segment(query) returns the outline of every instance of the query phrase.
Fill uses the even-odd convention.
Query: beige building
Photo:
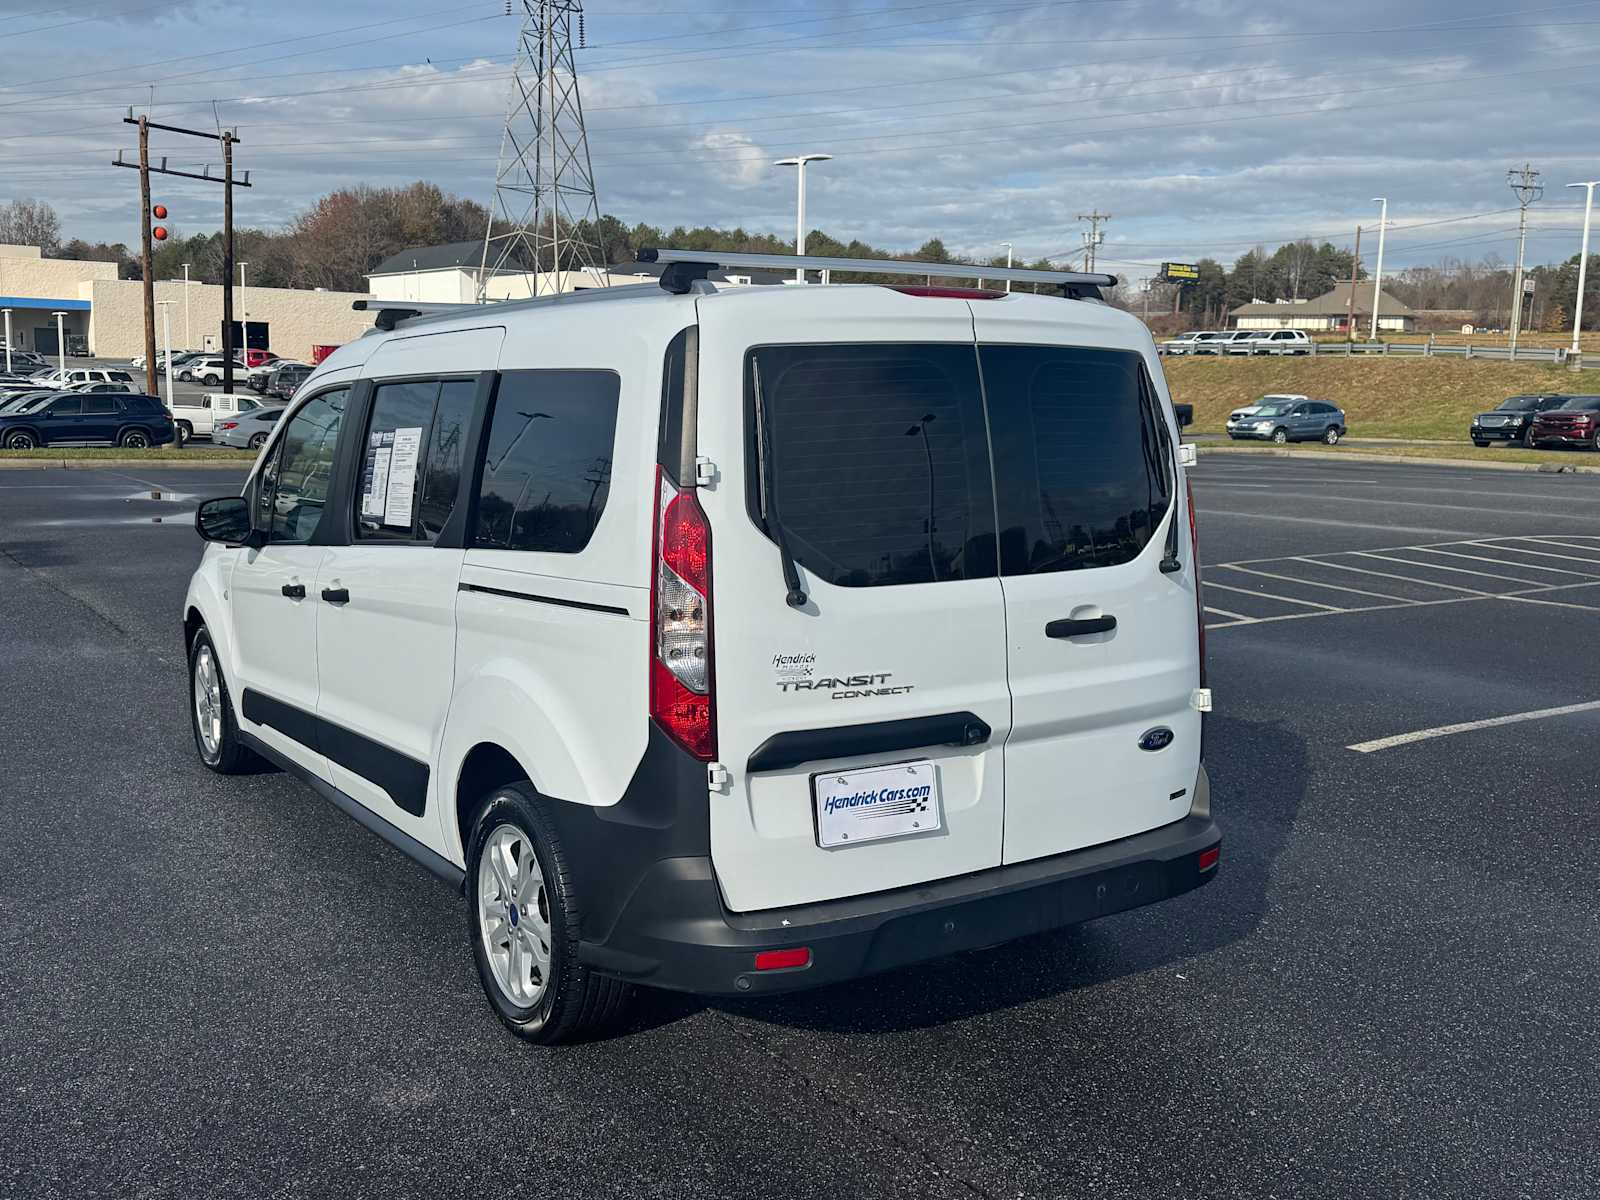
[[[125,358],[144,353],[142,283],[117,279],[117,264],[45,258],[37,247],[0,245],[0,309],[9,309],[14,347],[55,355],[58,311],[70,343],[74,334],[86,338],[88,352],[96,357]],[[344,344],[372,327],[371,314],[354,312],[351,304],[367,294],[273,288],[234,288],[235,323],[244,320],[248,346],[309,361],[315,346]],[[155,282],[157,350],[163,347],[162,302],[167,302],[173,349],[221,349],[223,288],[179,279]]]
[[[1352,283],[1344,281],[1322,296],[1306,300],[1256,301],[1231,310],[1235,328],[1245,330],[1299,329],[1314,332],[1346,331],[1350,314]],[[1416,325],[1416,312],[1388,294],[1380,294],[1378,328],[1384,331],[1412,331]],[[1355,283],[1354,315],[1358,331],[1368,326],[1371,320],[1373,287],[1371,280]]]

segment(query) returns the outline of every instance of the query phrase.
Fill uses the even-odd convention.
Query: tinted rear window
[[[1131,352],[1065,347],[983,346],[980,355],[997,478],[1002,572],[1008,575],[1041,573],[1117,565],[1132,560],[1145,548],[1168,506],[1171,489],[1171,451],[1164,425],[1158,422],[1139,356]]]
[[[752,442],[749,505],[758,524],[769,531],[780,520],[794,559],[817,577],[838,586],[859,587],[916,583],[994,575],[994,516],[975,355],[972,345],[875,344],[764,347],[751,352],[746,364],[747,426]]]

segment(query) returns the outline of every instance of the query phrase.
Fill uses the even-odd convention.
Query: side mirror
[[[1177,422],[1180,428],[1186,428],[1193,424],[1193,404],[1173,404]]]
[[[196,530],[203,540],[230,545],[249,545],[257,548],[263,543],[260,535],[252,528],[248,501],[243,496],[226,496],[203,501],[196,512]]]

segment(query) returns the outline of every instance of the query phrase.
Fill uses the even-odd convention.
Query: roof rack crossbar
[[[691,265],[704,271],[735,268],[779,270],[821,270],[914,277],[934,276],[1045,284],[1062,289],[1068,295],[1094,294],[1089,289],[1117,286],[1118,278],[1110,274],[1006,268],[935,262],[800,256],[733,252],[643,248],[636,253],[638,262],[663,264],[662,286],[674,291],[667,281],[673,264]],[[674,276],[674,285],[679,284],[682,276]]]
[[[391,331],[401,322],[415,317],[451,313],[482,307],[474,303],[456,302],[357,300],[352,302],[352,310],[360,312],[376,312],[375,327],[384,331]]]

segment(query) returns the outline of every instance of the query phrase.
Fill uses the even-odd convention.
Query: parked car
[[[145,395],[83,395],[58,393],[25,411],[0,414],[0,446],[14,450],[63,445],[111,445],[140,449],[172,442],[175,436],[173,421],[159,398]]]
[[[1560,407],[1544,410],[1534,415],[1531,426],[1530,442],[1533,447],[1586,447],[1600,450],[1600,395],[1574,395],[1565,397]]]
[[[135,393],[139,391],[133,383],[121,381],[91,381],[91,382],[71,384],[59,390],[65,393],[90,394],[115,393]]]
[[[1201,331],[1189,331],[1157,344],[1158,353],[1165,355],[1181,356],[1191,352],[1197,339],[1202,336]]]
[[[1250,437],[1254,434],[1248,430],[1254,416],[1264,405],[1291,405],[1308,400],[1306,396],[1298,394],[1269,394],[1252,404],[1231,411],[1225,422],[1225,430],[1230,438]]]
[[[45,401],[61,395],[59,391],[48,389],[27,391],[0,393],[0,414],[29,411]]]
[[[192,733],[201,763],[224,775],[269,758],[464,892],[470,948],[490,1007],[518,1037],[554,1043],[616,1018],[632,984],[745,997],[818,986],[1163,900],[1214,878],[1220,844],[1200,752],[1204,683],[1193,540],[1177,420],[1149,333],[1136,317],[1104,305],[1017,293],[997,303],[883,287],[742,288],[703,296],[670,278],[664,287],[402,319],[320,366],[280,421],[240,494],[202,502],[196,528],[209,542],[185,599]],[[1093,431],[1058,415],[1085,403],[1097,414]]]
[[[304,367],[309,373],[310,365],[296,360],[278,358],[270,362],[251,369],[246,376],[246,383],[249,388],[259,394],[267,394],[273,375],[278,369],[288,366]]]
[[[1280,444],[1305,440],[1320,440],[1329,445],[1335,445],[1347,432],[1344,412],[1330,403],[1300,399],[1293,401],[1275,399],[1261,404],[1239,425],[1228,429],[1230,437],[1270,441]]]
[[[28,374],[34,371],[49,368],[49,363],[41,355],[31,352],[13,349],[10,356],[11,372],[15,374]],[[6,356],[0,351],[0,369],[4,369]]]
[[[1562,394],[1526,394],[1507,398],[1492,411],[1474,415],[1469,430],[1469,436],[1477,447],[1486,447],[1493,441],[1519,442],[1525,446],[1532,447],[1534,419],[1541,412],[1561,408],[1572,397]]]
[[[287,401],[291,399],[299,387],[312,373],[314,368],[301,364],[285,364],[271,376],[266,392],[267,398]]]
[[[216,422],[211,436],[213,443],[226,446],[258,449],[264,446],[286,408],[280,407],[259,407]]]
[[[118,369],[69,367],[36,374],[32,377],[33,381],[41,386],[61,389],[77,385],[100,382],[118,382],[133,385],[133,376],[127,371]]]
[[[170,409],[175,422],[177,440],[181,446],[194,437],[212,437],[216,422],[259,408],[261,403],[250,396],[224,393],[207,393],[197,398],[180,396]]]
[[[278,360],[279,356],[270,351],[261,349],[245,349],[243,353],[243,360],[247,369],[252,369],[270,364]]]
[[[1251,330],[1235,330],[1223,334],[1218,341],[1220,352],[1226,355],[1248,355],[1251,351],[1251,344],[1261,331]]]
[[[1230,336],[1227,332],[1219,331],[1204,331],[1196,334],[1193,342],[1188,352],[1192,355],[1221,355],[1223,351],[1223,345]]]
[[[177,378],[182,381],[193,381],[208,387],[216,387],[222,382],[227,360],[219,356],[204,356],[184,363],[177,371]],[[235,377],[242,381],[246,369],[236,357],[233,364]]]
[[[1246,342],[1246,352],[1253,355],[1308,355],[1312,353],[1313,341],[1304,330],[1281,330],[1259,331]]]

